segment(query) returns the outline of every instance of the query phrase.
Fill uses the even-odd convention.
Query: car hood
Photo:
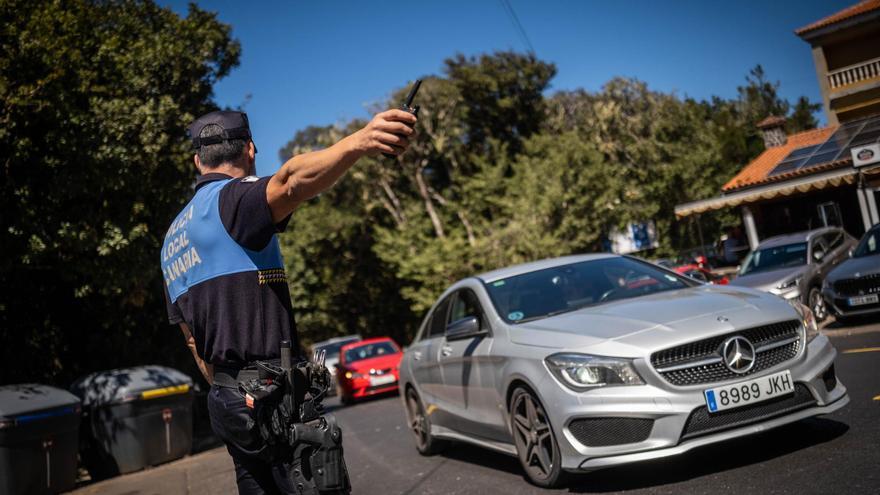
[[[701,286],[614,302],[508,327],[512,343],[551,349],[561,349],[612,356],[643,357],[657,350],[696,340],[768,323],[799,318],[792,307],[779,297],[747,288],[711,285]]]
[[[850,258],[846,260],[830,272],[826,278],[830,283],[841,279],[850,278],[854,278],[856,273],[859,273],[859,277],[871,274],[880,273],[880,255],[873,255],[856,258]]]
[[[781,283],[799,276],[805,273],[808,267],[807,264],[795,267],[790,267],[774,270],[762,271],[746,275],[740,276],[729,282],[732,285],[748,287],[764,291],[768,291],[776,287]]]
[[[366,359],[347,364],[345,368],[356,371],[368,371],[371,369],[385,369],[395,367],[399,365],[402,356],[401,352],[373,358]]]

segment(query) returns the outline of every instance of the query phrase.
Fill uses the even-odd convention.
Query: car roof
[[[834,227],[823,227],[821,228],[815,229],[780,235],[766,239],[759,244],[758,249],[773,247],[807,241],[818,235],[834,231],[840,231],[841,229]]]
[[[351,335],[336,337],[321,341],[310,344],[314,347],[326,345],[348,340],[356,339],[359,341],[363,338],[358,334],[353,334]]]
[[[587,254],[573,255],[541,260],[511,266],[478,274],[476,277],[486,283],[490,283],[502,279],[544,269],[580,262],[619,257],[619,255],[608,253],[593,253]]]

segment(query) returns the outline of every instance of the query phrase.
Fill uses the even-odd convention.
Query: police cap
[[[248,120],[246,113],[237,111],[215,111],[204,115],[195,120],[187,129],[187,137],[191,139],[193,148],[196,150],[202,146],[217,144],[225,141],[237,139],[252,139],[251,133]],[[220,134],[200,138],[199,135],[205,126],[212,124],[220,126],[223,130]]]

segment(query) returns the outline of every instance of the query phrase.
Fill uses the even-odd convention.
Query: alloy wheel
[[[415,437],[418,449],[421,451],[427,450],[429,442],[429,435],[428,426],[424,411],[420,401],[413,390],[409,390],[406,395],[406,401],[408,413],[409,425],[411,430]]]
[[[514,437],[520,460],[530,478],[537,482],[541,482],[552,478],[559,470],[556,465],[559,461],[554,437],[547,417],[542,407],[530,393],[524,392],[516,397],[513,404],[511,420],[513,425]]]

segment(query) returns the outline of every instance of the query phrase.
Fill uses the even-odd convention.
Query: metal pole
[[[700,219],[701,215],[697,214],[695,217],[695,222],[696,222],[699,239],[700,245],[700,250],[703,256],[708,262],[708,258],[706,254],[705,247],[705,243],[701,226]]]
[[[872,217],[872,225],[880,223],[880,213],[878,213],[878,207],[876,199],[876,193],[877,189],[867,188],[865,190],[866,200],[868,207]]]
[[[864,178],[859,170],[857,181],[857,189],[856,191],[865,230],[866,231],[870,229],[872,225],[871,213],[868,206],[866,191],[864,185]]]
[[[749,206],[743,206],[742,209],[743,222],[745,227],[750,247],[752,250],[756,249],[759,243],[759,239],[756,228],[753,214]]]

